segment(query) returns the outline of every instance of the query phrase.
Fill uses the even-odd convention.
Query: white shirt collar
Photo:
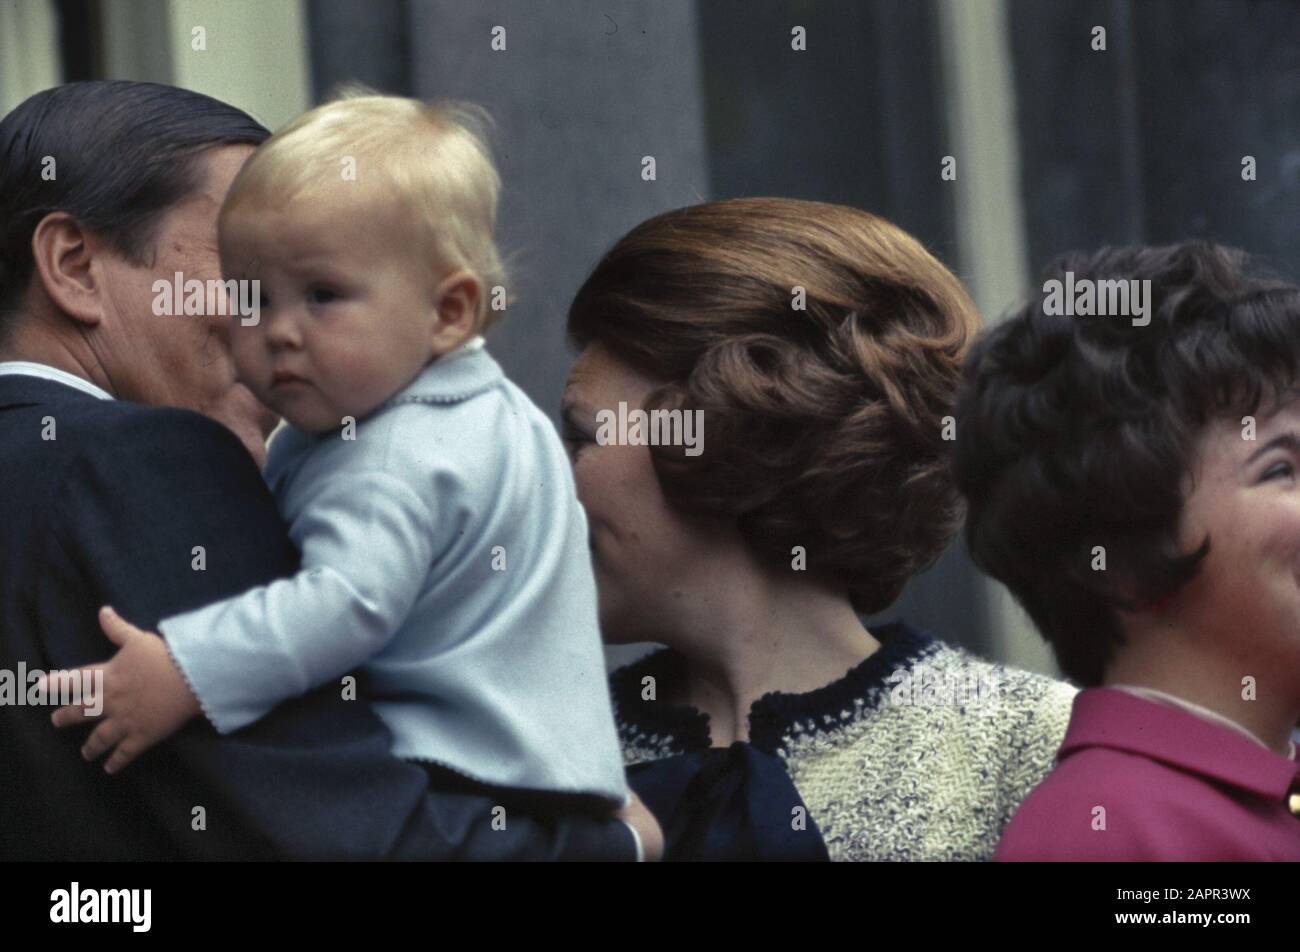
[[[114,400],[111,394],[89,381],[58,368],[36,362],[24,361],[0,361],[0,375],[12,374],[36,377],[60,383],[74,388],[103,400]]]
[[[1205,720],[1233,730],[1272,752],[1276,753],[1265,741],[1243,726],[1223,715],[1202,706],[1162,691],[1144,686],[1121,684],[1111,684],[1106,686],[1149,700],[1180,708]],[[1286,757],[1296,761],[1297,749],[1294,741],[1288,741],[1289,751]]]

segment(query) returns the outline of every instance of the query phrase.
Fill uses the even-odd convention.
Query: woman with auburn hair
[[[908,234],[874,215],[842,206],[772,197],[712,202],[668,212],[635,227],[604,256],[572,302],[568,328],[580,351],[564,396],[565,434],[589,524],[604,636],[609,643],[658,642],[668,647],[614,673],[612,687],[630,781],[664,825],[668,859],[987,860],[1018,803],[1048,771],[1067,722],[1073,689],[1051,679],[990,664],[900,622],[865,629],[858,616],[887,609],[911,577],[938,558],[962,517],[943,439],[967,346],[980,321],[958,280]],[[695,447],[610,439],[609,414],[625,409],[698,411],[704,438]]]

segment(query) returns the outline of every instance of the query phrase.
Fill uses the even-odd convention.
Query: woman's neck
[[[770,692],[804,693],[834,682],[881,647],[862,624],[846,596],[807,581],[785,582],[756,570],[715,589],[698,616],[664,635],[664,641],[684,655],[687,663],[686,685],[682,693],[668,700],[693,706],[708,716],[712,746],[721,747],[749,739],[749,712],[755,700]]]
[[[1201,639],[1190,638],[1172,626],[1147,625],[1130,632],[1130,636],[1108,666],[1105,678],[1106,685],[1129,685],[1156,690],[1211,711],[1244,728],[1276,752],[1288,751],[1290,735],[1300,713],[1289,694],[1291,674],[1284,666],[1245,663],[1243,659],[1225,656]],[[1249,689],[1243,678],[1254,676]]]

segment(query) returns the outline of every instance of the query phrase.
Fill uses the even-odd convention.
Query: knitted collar
[[[405,387],[379,406],[359,422],[364,425],[396,406],[413,403],[434,404],[456,404],[499,385],[505,378],[501,367],[483,346],[481,338],[474,338],[461,347],[428,365]],[[264,477],[273,491],[279,491],[279,487],[302,463],[309,451],[327,441],[336,441],[342,422],[338,428],[319,432],[306,432],[286,423],[277,429],[270,443]]]
[[[404,403],[457,403],[493,387],[503,378],[503,371],[488,351],[475,341],[432,362],[408,385],[374,411],[376,415],[389,407]]]
[[[872,632],[882,647],[834,682],[805,693],[768,692],[753,703],[749,715],[749,740],[755,747],[770,753],[776,752],[789,734],[830,731],[878,706],[887,693],[889,676],[900,668],[909,668],[943,646],[930,635],[901,622],[872,627]],[[711,741],[708,715],[691,706],[642,699],[643,678],[654,677],[655,696],[670,696],[685,680],[687,665],[684,655],[667,647],[614,672],[611,678],[612,694],[621,725],[637,737],[683,750],[709,748]]]

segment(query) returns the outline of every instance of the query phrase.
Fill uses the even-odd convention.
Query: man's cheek
[[[236,386],[239,400],[247,406],[249,416],[254,422],[263,437],[267,437],[280,421],[279,415],[270,407],[264,403],[246,385],[240,384]]]
[[[236,373],[236,377],[239,381],[250,385],[269,375],[266,365],[264,339],[259,329],[235,327],[232,332],[231,351]]]

